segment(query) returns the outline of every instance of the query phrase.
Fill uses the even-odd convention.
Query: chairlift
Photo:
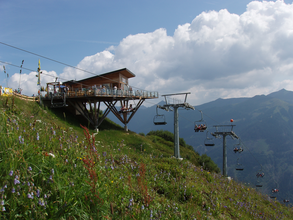
[[[239,162],[240,160],[238,157],[236,167],[236,171],[243,171],[244,170],[243,165]]]
[[[276,195],[279,191],[279,189],[275,188],[271,190],[271,193],[270,198],[276,198]]]
[[[195,124],[194,128],[195,132],[204,132],[207,128],[206,123],[203,118],[203,113],[204,112],[200,111],[201,115],[201,119],[197,121],[194,122],[194,126]]]
[[[164,115],[159,115],[158,112],[158,105],[156,108],[156,115],[154,116],[153,123],[156,125],[166,125],[167,123]]]
[[[240,153],[243,152],[243,147],[242,149],[240,141],[239,139],[239,143],[234,145],[233,151],[235,152],[233,153],[238,153],[236,152]]]
[[[205,146],[214,146],[215,145],[213,139],[213,138],[208,137],[208,133],[210,132],[207,132],[206,138],[204,142]]]
[[[262,179],[265,175],[263,171],[262,173],[262,168],[261,170],[257,172],[256,176],[257,178],[256,187],[262,187],[263,186],[262,183]]]

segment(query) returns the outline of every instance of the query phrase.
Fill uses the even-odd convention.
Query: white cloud
[[[84,58],[76,67],[98,74],[126,67],[137,75],[129,81],[131,85],[142,89],[158,91],[162,94],[190,91],[189,102],[194,105],[220,98],[251,96],[259,94],[266,94],[284,88],[292,90],[293,72],[293,4],[286,4],[282,1],[268,2],[253,1],[247,5],[246,12],[240,15],[230,13],[226,10],[204,12],[194,18],[192,22],[180,25],[174,32],[173,36],[168,36],[166,30],[162,28],[149,33],[141,33],[134,35],[130,35],[120,41],[119,46],[111,46],[106,50]],[[92,76],[91,74],[70,68],[65,68],[60,77],[67,79],[80,79]],[[29,92],[31,83],[36,83],[36,78],[28,74],[26,88]],[[17,83],[17,74],[15,74],[16,81]]]
[[[36,78],[37,72],[31,72],[28,74],[22,74],[16,73],[9,78],[9,85],[13,90],[18,89],[19,85],[22,90],[22,94],[25,94],[30,96],[34,94],[37,95],[38,93],[39,87],[37,84],[37,78],[38,80],[37,76]],[[41,85],[45,86],[47,82],[51,82],[54,81],[57,76],[56,72],[54,71],[50,71],[42,70],[41,79]]]

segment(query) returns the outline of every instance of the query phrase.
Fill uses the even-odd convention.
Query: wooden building
[[[158,98],[158,92],[153,92],[142,90],[132,88],[129,84],[129,79],[135,77],[133,73],[127,69],[121,69],[95,76],[77,81],[73,80],[67,81],[62,83],[58,82],[53,82],[47,83],[47,89],[46,87],[47,94],[42,99],[44,104],[51,108],[64,107],[69,108],[74,114],[83,116],[96,128],[101,124],[110,111],[125,125],[125,130],[128,130],[127,125],[135,113],[146,99]],[[105,104],[107,108],[103,113],[103,115],[99,115],[101,103]],[[117,103],[120,106],[116,106]]]

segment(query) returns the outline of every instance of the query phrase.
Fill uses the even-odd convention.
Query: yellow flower
[[[110,182],[113,183],[113,181]]]

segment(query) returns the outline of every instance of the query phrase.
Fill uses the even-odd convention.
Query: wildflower
[[[13,187],[11,192],[14,193],[15,193],[15,188]]]
[[[144,210],[144,205],[143,206],[142,204],[141,209]]]
[[[38,188],[36,192],[37,194],[38,199],[40,196],[40,190]]]
[[[14,185],[20,184],[20,182],[16,177],[14,180]]]
[[[50,175],[49,179],[52,180],[53,180],[52,177],[52,175]]]
[[[32,171],[32,169],[30,165],[28,168],[29,171]]]
[[[11,170],[9,174],[11,177],[13,174],[13,170]]]
[[[2,210],[2,211],[6,211],[5,207],[3,205]]]
[[[38,202],[39,205],[41,206],[45,206],[44,202],[40,199]]]
[[[33,198],[33,193],[29,194],[31,193],[28,193],[27,196],[29,199],[33,199],[34,197]]]
[[[4,203],[4,200],[1,200],[1,204],[3,207]]]

